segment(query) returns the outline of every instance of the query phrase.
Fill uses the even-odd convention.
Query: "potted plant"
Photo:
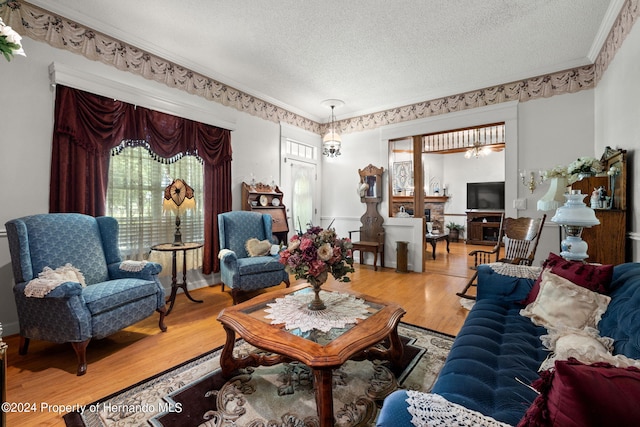
[[[446,226],[447,229],[449,229],[449,236],[450,240],[454,242],[458,242],[460,237],[460,233],[464,231],[465,227],[462,225],[458,224],[454,222],[449,222]]]

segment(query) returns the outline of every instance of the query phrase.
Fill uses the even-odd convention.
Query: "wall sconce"
[[[521,170],[519,174],[521,179],[522,184],[529,189],[530,192],[533,193],[537,187],[536,179],[535,176],[535,172],[531,171],[532,172],[528,172],[525,170]],[[542,180],[540,177],[540,182],[542,182]],[[542,176],[541,173],[540,176]],[[528,177],[528,182],[527,180]]]

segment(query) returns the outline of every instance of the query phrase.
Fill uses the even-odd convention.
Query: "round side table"
[[[152,246],[151,250],[166,252],[172,252],[172,273],[171,294],[168,300],[170,304],[166,314],[167,316],[171,312],[174,305],[178,289],[181,288],[189,300],[199,303],[203,303],[203,300],[195,300],[190,294],[187,287],[187,264],[186,259],[187,251],[197,249],[202,247],[204,243],[187,242],[181,245],[174,245],[171,243],[164,243]],[[183,274],[182,283],[177,283],[177,253],[181,251],[183,254],[183,263],[182,270]]]

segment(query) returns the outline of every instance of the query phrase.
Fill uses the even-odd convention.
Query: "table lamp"
[[[600,221],[596,218],[594,210],[586,206],[583,201],[586,195],[581,193],[580,190],[572,190],[571,193],[565,194],[566,202],[563,206],[559,207],[551,221],[560,225],[565,229],[566,238],[561,242],[561,256],[568,260],[584,261],[588,257],[587,252],[588,244],[582,240],[581,235],[584,228],[599,225]]]
[[[176,228],[173,245],[176,246],[182,246],[183,244],[180,229],[181,220],[180,219],[180,212],[196,208],[195,207],[194,191],[183,179],[175,179],[172,183],[165,188],[163,200],[163,211],[172,211],[176,216],[175,224]]]

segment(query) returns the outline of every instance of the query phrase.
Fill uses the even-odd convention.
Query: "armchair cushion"
[[[93,316],[113,309],[117,307],[142,298],[157,294],[156,284],[154,282],[140,279],[125,278],[123,279],[116,279],[92,285],[83,290],[82,295],[87,307]]]
[[[279,263],[278,257],[270,256],[255,256],[257,257],[242,258],[237,260],[238,266],[238,270],[241,275],[255,274],[263,272],[276,271],[282,271],[282,264]]]

